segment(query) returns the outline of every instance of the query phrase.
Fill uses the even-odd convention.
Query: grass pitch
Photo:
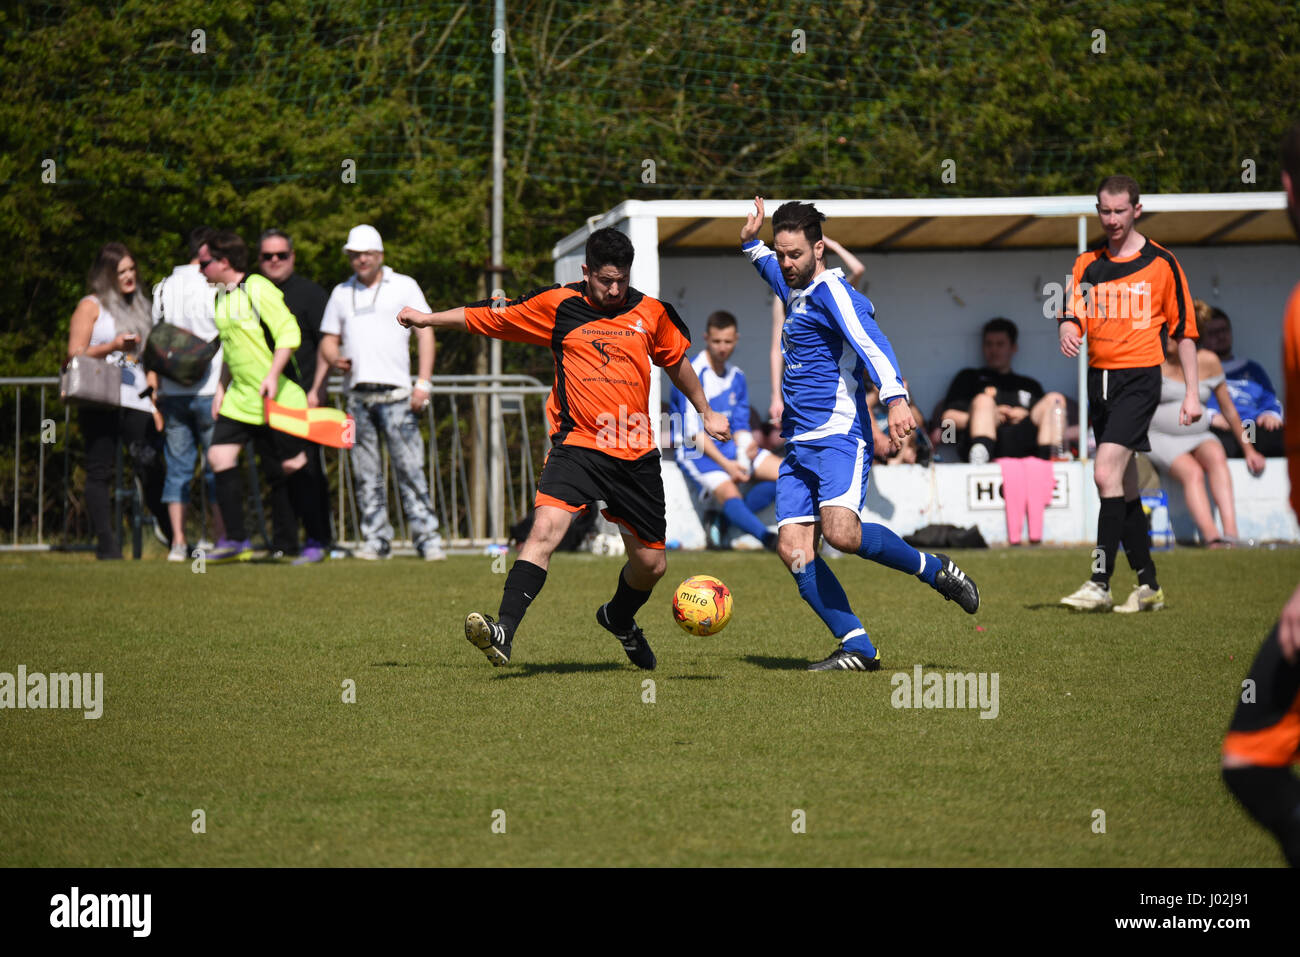
[[[561,554],[516,639],[512,666],[495,670],[462,636],[466,611],[496,612],[503,580],[488,557],[456,557],[438,565],[409,561],[209,567],[203,575],[161,560],[100,564],[78,555],[0,558],[0,672],[103,672],[103,717],[92,721],[73,711],[0,709],[0,864],[8,866],[545,865],[852,865],[1245,866],[1282,863],[1275,845],[1234,803],[1218,779],[1218,748],[1253,655],[1300,576],[1300,551],[1177,552],[1157,556],[1168,610],[1136,616],[1075,614],[1055,603],[1087,578],[1088,550],[953,553],[982,589],[983,609],[973,619],[914,579],[849,557],[831,563],[885,658],[879,674],[807,674],[803,668],[833,647],[776,557],[763,554],[669,553],[669,574],[639,618],[660,660],[655,673],[637,671],[592,616],[612,592],[620,560]],[[927,671],[999,674],[998,717],[981,720],[978,710],[893,708],[893,674]],[[695,639],[672,623],[669,586],[694,573],[718,575],[735,593],[735,617],[719,636]],[[1122,601],[1134,579],[1121,558],[1114,589]],[[194,833],[194,811],[203,811],[207,832]],[[343,702],[345,681],[355,682],[355,703]]]

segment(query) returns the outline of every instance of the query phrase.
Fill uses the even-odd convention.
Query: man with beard
[[[755,197],[755,209],[741,231],[742,250],[785,305],[786,318],[782,333],[783,436],[788,444],[777,482],[778,553],[794,576],[801,596],[825,623],[838,645],[827,658],[810,666],[809,671],[878,671],[882,659],[829,566],[814,550],[818,529],[832,547],[916,576],[973,615],[980,607],[976,585],[948,557],[919,552],[886,526],[862,521],[873,446],[864,376],[869,375],[887,409],[890,443],[901,443],[916,427],[893,349],[875,322],[874,305],[848,283],[840,269],[827,269],[821,225],[825,218],[812,204],[786,202],[773,216],[774,249],[757,238],[765,217],[763,198]]]

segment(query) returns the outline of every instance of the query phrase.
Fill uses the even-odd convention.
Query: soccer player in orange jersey
[[[1221,750],[1224,781],[1252,816],[1278,839],[1288,864],[1300,868],[1300,781],[1288,767],[1300,762],[1300,586],[1284,605],[1279,621],[1261,647],[1253,663]],[[1285,380],[1285,439],[1293,510],[1300,516],[1300,283],[1289,296],[1284,316],[1283,353]],[[1282,183],[1288,199],[1288,213],[1296,234],[1300,238],[1300,123],[1295,124],[1284,137],[1282,151]]]
[[[731,438],[728,417],[712,410],[687,355],[690,334],[673,307],[628,286],[634,250],[628,237],[613,227],[593,231],[586,244],[583,281],[536,291],[511,302],[482,302],[430,315],[408,306],[396,318],[405,326],[461,329],[495,338],[550,346],[555,358],[555,383],[546,407],[553,445],[539,478],[533,527],[508,574],[497,619],[473,611],[466,617],[465,635],[496,667],[509,663],[515,630],[546,581],[549,560],[576,514],[592,499],[606,502],[605,516],[621,528],[628,556],[612,599],[596,610],[596,621],[620,640],[629,659],[640,668],[654,669],[656,658],[634,618],[665,571],[666,514],[659,453],[654,444],[648,401],[653,364],[662,367],[699,413],[706,433],[722,443]]]
[[[1198,397],[1197,332],[1191,294],[1182,268],[1169,250],[1138,233],[1135,227],[1141,212],[1138,184],[1128,176],[1110,176],[1099,187],[1097,208],[1106,237],[1105,245],[1079,255],[1074,263],[1071,292],[1058,324],[1061,352],[1068,357],[1078,357],[1082,335],[1087,334],[1089,412],[1097,443],[1094,476],[1100,501],[1097,543],[1090,580],[1061,601],[1068,606],[1093,611],[1139,612],[1163,609],[1165,599],[1150,556],[1148,522],[1140,501],[1134,452],[1149,451],[1148,426],[1161,398],[1162,333],[1175,339],[1187,389],[1178,417],[1183,426],[1199,420],[1203,413]],[[1138,585],[1122,605],[1114,606],[1109,584],[1121,538],[1128,560],[1138,577]]]

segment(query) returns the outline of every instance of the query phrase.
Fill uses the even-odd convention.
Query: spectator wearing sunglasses
[[[259,243],[258,271],[280,288],[286,306],[297,321],[301,334],[301,343],[284,373],[305,390],[310,387],[316,366],[321,322],[329,294],[318,284],[296,273],[296,254],[291,236],[274,227],[262,233]],[[263,463],[270,486],[270,506],[272,521],[272,555],[296,555],[299,550],[299,537],[296,516],[289,496],[287,479],[270,448],[258,448],[259,458]],[[330,528],[328,484],[322,464],[319,446],[309,442],[307,470],[318,489],[317,497],[324,511],[320,518],[321,527]]]

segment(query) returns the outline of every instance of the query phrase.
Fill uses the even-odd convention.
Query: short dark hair
[[[737,326],[737,321],[735,316],[729,312],[724,310],[719,310],[710,314],[706,321],[706,332],[715,329],[720,329],[733,328]]]
[[[1097,194],[1099,201],[1102,192],[1114,195],[1127,192],[1131,203],[1135,206],[1138,204],[1140,197],[1139,185],[1135,179],[1126,175],[1112,175],[1105,178],[1098,188]]]
[[[810,243],[815,243],[823,239],[821,224],[826,220],[825,215],[819,212],[812,203],[804,203],[793,201],[783,204],[772,216],[772,226],[774,234],[789,231],[801,232]]]
[[[281,238],[285,240],[291,253],[294,249],[294,245],[290,236],[278,228],[271,228],[264,231],[259,237],[258,246],[259,252],[266,239],[271,238]]]
[[[1209,318],[1209,320],[1219,320],[1223,322],[1231,329],[1231,321],[1228,315],[1219,307],[1212,307]]]
[[[1018,327],[1014,322],[1004,317],[994,317],[984,324],[982,331],[982,339],[991,333],[1003,333],[1007,335],[1012,345],[1016,345],[1018,340]]]
[[[237,233],[227,230],[215,232],[208,240],[206,244],[213,259],[226,259],[236,272],[247,272],[248,252],[246,244]]]
[[[189,232],[188,245],[191,259],[197,258],[200,247],[206,244],[211,237],[215,234],[215,230],[209,226],[204,225],[196,227]]]
[[[630,269],[634,256],[634,247],[629,237],[615,227],[607,227],[592,232],[587,240],[585,250],[585,263],[589,270],[595,271],[607,265],[612,265],[620,269]]]
[[[1288,173],[1295,189],[1300,190],[1300,122],[1295,122],[1284,135],[1281,146],[1281,155],[1282,169]]]

